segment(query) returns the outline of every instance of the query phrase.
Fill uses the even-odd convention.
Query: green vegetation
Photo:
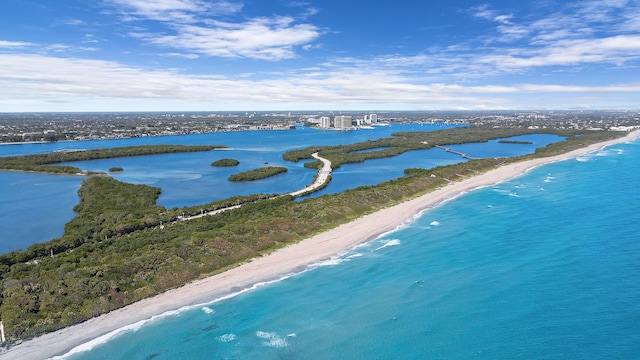
[[[498,143],[513,144],[532,144],[534,143],[530,141],[526,141],[510,140],[498,140]]]
[[[239,165],[239,161],[234,159],[224,158],[215,161],[211,163],[211,166],[226,167],[235,166]]]
[[[289,171],[284,167],[268,166],[264,167],[255,169],[231,175],[228,179],[230,181],[237,181],[235,182],[244,181],[251,181],[265,178],[273,176],[282,173]]]
[[[283,159],[296,162],[305,159],[310,159],[312,153],[319,151],[319,155],[330,160],[334,169],[345,163],[358,163],[370,159],[389,157],[399,155],[408,151],[430,149],[437,145],[443,146],[456,144],[485,142],[489,140],[526,134],[539,133],[534,130],[519,128],[495,129],[488,127],[465,127],[429,132],[410,132],[394,133],[391,138],[386,138],[375,140],[370,140],[353,144],[322,147],[316,146],[290,151],[282,155]],[[571,132],[549,132],[565,136],[570,136]]]
[[[622,135],[614,132],[584,132],[580,135],[569,132],[560,132],[567,140],[537,150],[535,154],[513,158],[471,160],[454,165],[429,169],[406,169],[403,177],[374,186],[364,186],[341,193],[295,202],[291,196],[276,197],[261,195],[231,198],[205,205],[169,210],[155,204],[160,189],[142,185],[126,184],[104,176],[87,177],[79,191],[81,202],[75,209],[78,216],[66,225],[64,236],[46,243],[32,245],[24,251],[14,251],[0,256],[0,274],[2,281],[0,312],[9,342],[27,338],[77,323],[205,276],[220,272],[230,267],[365,215],[419,196],[464,176],[473,176],[505,163],[562,153]],[[399,153],[413,147],[428,148],[436,144],[451,144],[471,139],[476,142],[520,134],[524,131],[483,128],[458,128],[435,133],[395,134],[393,138],[336,147],[313,147],[285,154],[290,158],[307,159],[316,151],[329,155],[339,163],[362,161],[361,156],[379,156],[381,152]],[[180,216],[195,214],[244,202],[243,207],[188,221],[179,221]],[[386,142],[390,149],[350,155],[348,149],[379,147]]]
[[[123,168],[121,167],[112,167],[107,170],[110,172],[122,172],[123,170]]]
[[[193,152],[209,151],[218,148],[224,148],[224,146],[194,146],[172,145],[151,145],[149,146],[137,146],[117,148],[56,152],[45,154],[37,154],[18,156],[4,157],[0,158],[0,170],[5,170],[24,171],[57,174],[83,174],[82,170],[76,167],[70,166],[56,166],[51,164],[114,158],[151,155],[172,153]]]

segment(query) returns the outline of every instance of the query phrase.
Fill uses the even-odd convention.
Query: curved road
[[[332,172],[331,163],[328,159],[320,157],[317,152],[312,154],[312,157],[322,162],[323,166],[320,170],[316,179],[312,184],[308,186],[303,189],[289,193],[291,195],[295,197],[300,195],[304,193],[313,191],[325,184]]]
[[[323,163],[323,167],[319,171],[318,175],[315,181],[310,185],[300,190],[288,193],[290,195],[296,197],[308,192],[312,192],[317,189],[323,186],[328,179],[331,174],[332,170],[331,163],[328,159],[320,157],[317,152],[312,154],[312,157],[319,160]],[[203,217],[209,215],[214,215],[232,209],[238,208],[243,205],[240,204],[208,212],[204,212],[200,214],[192,216],[182,217],[178,217],[178,221],[185,221],[189,220]]]

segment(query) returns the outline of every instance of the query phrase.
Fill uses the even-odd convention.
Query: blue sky
[[[2,0],[0,4],[0,112],[29,111],[200,111],[251,110],[359,110],[640,109],[640,0],[529,1],[405,0],[91,0]]]

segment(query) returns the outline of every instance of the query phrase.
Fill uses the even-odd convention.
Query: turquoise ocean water
[[[424,213],[394,231],[297,275],[224,299],[177,311],[128,329],[99,344],[85,344],[84,351],[68,356],[72,359],[636,359],[640,353],[640,222],[640,140],[616,145],[577,158],[538,167],[515,179],[464,194]]]

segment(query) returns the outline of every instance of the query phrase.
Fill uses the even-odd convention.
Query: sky
[[[640,110],[640,0],[507,0],[483,1],[455,0],[66,0],[0,0],[0,112],[172,111],[383,110],[611,110]]]

